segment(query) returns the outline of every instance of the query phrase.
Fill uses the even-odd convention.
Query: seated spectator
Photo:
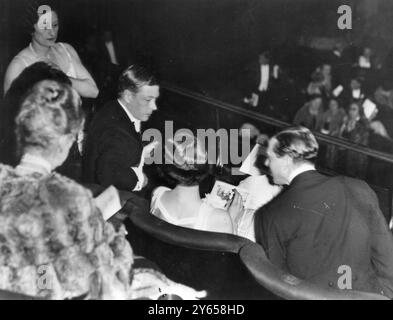
[[[307,89],[306,91],[308,95],[322,95],[323,91],[322,85],[323,77],[322,73],[321,72],[317,70],[316,72],[315,70],[311,76],[311,81],[307,87]]]
[[[372,56],[372,52],[371,48],[367,47],[364,47],[361,55],[360,55],[357,63],[358,67],[359,67],[363,69],[371,69],[372,67],[372,62],[371,60]]]
[[[332,88],[332,84],[331,67],[329,64],[325,64],[320,67],[317,68],[314,72],[311,77],[312,81],[309,84],[307,88],[307,94],[312,96],[313,95],[322,95],[329,96]]]
[[[263,247],[269,260],[279,268],[301,279],[309,281],[322,288],[351,289],[382,294],[393,298],[393,238],[385,219],[380,209],[377,196],[365,182],[342,176],[329,177],[321,174],[315,169],[315,161],[318,155],[319,146],[313,134],[307,128],[297,127],[283,130],[270,139],[267,151],[267,162],[276,184],[289,185],[287,189],[265,206],[255,213],[255,231],[257,240]],[[343,282],[342,266],[349,268],[348,276]]]
[[[346,113],[344,109],[340,107],[338,101],[332,97],[329,102],[329,106],[327,111],[322,114],[321,119],[319,126],[317,130],[324,134],[336,137],[340,136],[340,131],[342,127]],[[325,152],[325,162],[327,167],[331,169],[335,169],[339,158],[338,151],[337,147],[331,144],[327,144]]]
[[[323,102],[322,97],[318,96],[314,96],[301,108],[297,112],[293,121],[294,124],[299,125],[305,126],[311,130],[317,130],[320,126],[323,110]]]
[[[44,80],[55,80],[61,83],[70,84],[71,86],[71,82],[67,76],[67,75],[58,69],[53,67],[45,62],[37,62],[23,70],[19,76],[13,81],[10,88],[6,94],[0,110],[1,130],[1,147],[3,150],[0,154],[0,162],[6,164],[15,165],[20,161],[16,157],[16,144],[14,132],[15,130],[15,118],[19,111],[20,102],[28,91],[32,87],[38,82]]]
[[[363,116],[363,110],[359,104],[355,102],[352,102],[349,107],[348,116],[344,120],[343,126],[340,131],[340,136],[354,143],[359,145],[368,146],[369,132],[369,123],[367,119]],[[356,177],[360,178],[364,178],[366,173],[368,157],[357,152],[348,150],[345,153],[345,172],[347,175]]]
[[[340,107],[338,101],[332,97],[329,102],[328,110],[323,113],[321,117],[320,126],[317,130],[322,133],[333,136],[339,136],[341,127],[342,127],[346,113],[344,109]]]
[[[83,158],[83,173],[85,182],[106,186],[113,185],[118,189],[132,191],[139,191],[147,185],[148,179],[143,170],[145,156],[149,153],[143,151],[150,147],[143,145],[141,129],[142,123],[147,121],[157,108],[156,101],[159,96],[159,86],[157,80],[152,73],[142,66],[132,65],[123,71],[118,81],[118,97],[107,103],[95,116],[88,131]]]
[[[229,233],[237,234],[237,221],[240,215],[243,211],[243,207],[240,194],[236,193],[232,202],[227,211],[220,209],[215,209],[200,197],[199,188],[199,183],[208,175],[207,153],[201,149],[196,137],[186,135],[186,141],[181,143],[171,140],[167,140],[164,147],[165,161],[159,168],[163,175],[174,186],[173,190],[167,187],[161,186],[153,191],[151,206],[151,213],[156,216],[170,223],[184,227],[207,231]]]
[[[393,91],[391,88],[389,89],[384,86],[385,85],[380,85],[380,87],[379,85],[375,91],[374,96],[374,97],[377,103],[380,105],[393,109]]]
[[[28,91],[38,82],[44,80],[54,80],[63,84],[72,84],[67,75],[60,70],[45,62],[39,61],[24,69],[21,73],[12,83],[10,88],[5,96],[3,105],[0,112],[1,126],[0,133],[1,137],[0,148],[0,162],[14,166],[20,161],[16,154],[15,125],[15,118],[19,111],[20,103]],[[78,135],[78,140],[74,143],[66,160],[56,171],[61,173],[66,176],[76,180],[80,179],[81,174],[80,167],[82,144],[82,135]]]
[[[329,64],[326,63],[321,66],[321,73],[323,76],[323,80],[322,85],[326,94],[329,95],[332,89],[332,68],[330,64]]]
[[[345,106],[349,105],[352,101],[356,101],[360,103],[362,102],[365,97],[365,93],[362,86],[363,80],[363,79],[359,77],[355,77],[350,80],[349,87],[344,88],[344,90],[337,96],[336,97],[340,99],[342,105]]]
[[[66,158],[70,148],[83,125],[83,114],[80,104],[80,97],[71,86],[54,81],[43,81],[36,84],[23,101],[16,119],[16,128],[18,147],[22,156],[19,165],[14,168],[6,165],[0,165],[0,222],[1,253],[0,260],[1,279],[0,289],[36,297],[51,299],[70,299],[74,298],[97,299],[132,299],[140,297],[139,293],[146,297],[146,289],[151,288],[150,294],[156,296],[173,286],[180,287],[158,273],[139,271],[131,275],[134,260],[132,250],[124,235],[125,231],[123,226],[117,231],[103,219],[103,213],[96,205],[90,191],[73,181],[53,172]],[[181,290],[192,295],[197,293],[191,289],[180,285]]]

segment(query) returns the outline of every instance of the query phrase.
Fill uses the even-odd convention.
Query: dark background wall
[[[79,51],[85,43],[88,36],[94,32],[99,32],[105,28],[111,28],[121,43],[121,50],[131,56],[142,56],[159,67],[163,78],[180,80],[190,78],[200,81],[204,79],[224,77],[228,69],[236,70],[239,65],[254,58],[259,50],[282,44],[297,43],[300,39],[309,44],[314,37],[338,37],[357,44],[370,44],[383,53],[387,51],[393,43],[391,32],[393,25],[393,1],[387,0],[186,0],[47,0],[48,5],[55,3],[60,10],[61,20],[61,28],[59,40],[71,43]],[[33,0],[0,0],[0,74],[1,80],[11,58],[29,43],[30,37],[23,28],[26,6]],[[353,31],[342,31],[337,28],[337,7],[343,4],[350,4],[354,12]]]

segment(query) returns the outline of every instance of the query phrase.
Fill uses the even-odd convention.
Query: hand
[[[46,63],[53,68],[58,70],[62,71],[60,67],[55,63],[48,59],[49,60],[45,60]]]
[[[195,300],[206,297],[207,293],[206,291],[197,291],[190,287],[172,281],[162,274],[161,273],[151,269],[134,269],[134,274],[129,297],[132,299],[146,298],[155,300],[164,294],[173,294],[178,296],[184,300]]]
[[[231,202],[230,200],[226,205],[226,209],[231,217],[234,223],[237,224],[238,219],[239,220],[242,215],[244,211],[243,200],[239,192],[235,189],[234,191],[234,195]]]
[[[143,173],[144,178],[143,182],[142,189],[147,185],[149,180],[147,176]]]
[[[55,43],[51,48],[48,55],[49,60],[56,65],[66,74],[70,67],[70,62],[67,53],[63,47],[58,43]]]
[[[151,142],[147,145],[143,147],[143,151],[142,156],[144,161],[148,158],[152,156],[152,153],[154,149],[158,146],[159,142],[158,141],[155,141]]]

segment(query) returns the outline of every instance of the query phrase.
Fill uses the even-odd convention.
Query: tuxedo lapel
[[[116,106],[115,110],[114,115],[121,125],[121,127],[134,137],[142,144],[142,137],[141,133],[137,132],[135,128],[135,124],[130,120],[126,113],[118,102],[116,100]]]

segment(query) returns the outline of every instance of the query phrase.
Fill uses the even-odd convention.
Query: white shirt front
[[[135,173],[138,179],[138,182],[133,190],[134,191],[140,191],[142,188],[144,183],[145,177],[143,173],[144,157],[144,152],[142,152],[141,159],[138,167],[131,167],[131,168]],[[123,109],[127,115],[130,120],[133,124],[135,128],[136,132],[140,133],[141,127],[141,121],[135,118],[129,111],[122,103],[119,98],[118,100],[117,100],[119,104]]]
[[[362,98],[362,96],[361,89],[356,89],[352,90],[352,96],[354,99],[358,99]]]
[[[110,58],[112,64],[118,65],[114,48],[113,42],[111,41],[109,42],[105,42],[105,45],[108,51]]]
[[[261,65],[260,68],[261,75],[260,82],[258,89],[260,92],[267,91],[269,82],[269,73],[270,75],[269,65]]]
[[[135,118],[129,111],[126,106],[124,106],[120,100],[119,98],[118,100],[117,100],[120,105],[123,109],[127,115],[131,122],[133,122],[135,129],[138,133],[140,133],[141,127],[141,121]]]
[[[359,67],[368,69],[371,68],[371,63],[369,59],[363,56],[360,56],[359,59]]]

